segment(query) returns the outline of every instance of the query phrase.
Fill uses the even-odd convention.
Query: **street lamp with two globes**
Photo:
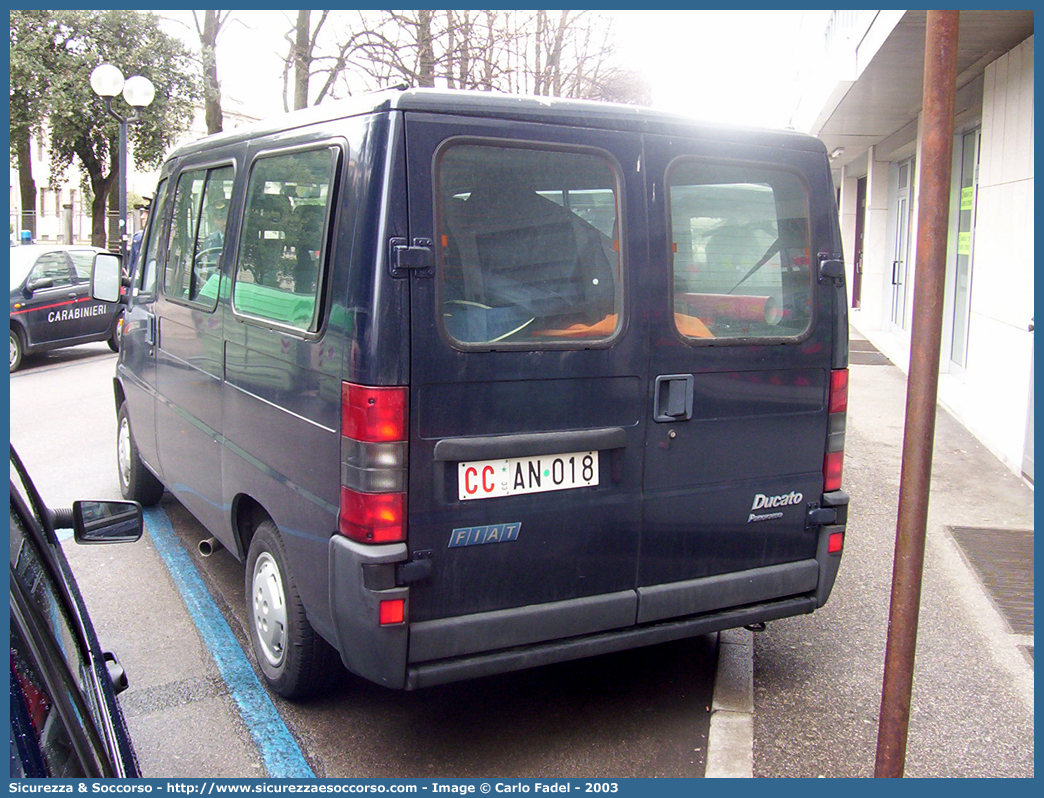
[[[119,142],[118,165],[119,173],[117,181],[119,196],[119,248],[125,268],[127,264],[127,245],[128,241],[127,220],[127,137],[128,125],[139,122],[142,110],[151,104],[155,95],[155,87],[146,77],[135,76],[125,79],[121,70],[111,64],[101,64],[92,71],[90,78],[90,84],[93,91],[104,99],[107,112],[119,122]],[[118,113],[112,107],[113,98],[121,94],[131,109],[131,113],[125,116]]]

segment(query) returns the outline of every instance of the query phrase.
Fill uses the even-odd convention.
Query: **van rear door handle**
[[[654,406],[654,421],[662,423],[688,420],[692,417],[694,398],[694,377],[690,374],[684,375],[661,375],[656,377],[655,383]]]

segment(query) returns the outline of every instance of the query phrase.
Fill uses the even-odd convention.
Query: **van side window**
[[[619,232],[619,209],[616,173],[608,157],[588,152],[463,143],[447,146],[438,161],[439,282],[443,324],[451,339],[463,345],[517,344],[524,348],[542,348],[554,344],[605,341],[612,337],[621,324],[622,293]]]
[[[167,194],[166,189],[168,181],[164,180],[157,186],[155,202],[151,210],[147,233],[148,238],[143,256],[139,256],[140,262],[144,265],[142,269],[140,288],[142,294],[152,294],[155,290],[157,267],[156,260],[159,241],[161,237],[162,223],[166,209]]]
[[[675,323],[680,333],[689,338],[783,339],[799,337],[809,329],[812,316],[812,293],[807,199],[803,184],[794,173],[751,165],[714,164],[687,158],[675,164],[668,176],[670,213],[673,247],[673,294]]]
[[[272,321],[304,331],[315,331],[318,327],[324,253],[324,230],[332,193],[331,189],[338,149],[329,147],[318,150],[302,151],[263,157],[256,162],[251,170],[232,301],[236,313]]]
[[[171,298],[198,302],[211,308],[216,307],[221,255],[224,243],[224,232],[234,176],[233,168],[229,166],[217,169],[201,170],[185,173],[179,178],[174,200],[174,207],[164,285],[165,294]]]

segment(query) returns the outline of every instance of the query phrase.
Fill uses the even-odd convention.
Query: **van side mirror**
[[[137,502],[123,501],[76,501],[73,505],[73,523],[74,537],[77,543],[86,544],[133,542],[141,538],[144,529],[142,508]]]
[[[121,257],[113,253],[100,253],[95,256],[91,284],[91,295],[94,300],[113,303],[121,301],[122,272],[121,267]]]

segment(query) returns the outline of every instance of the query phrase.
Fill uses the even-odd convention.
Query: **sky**
[[[634,53],[634,63],[644,71],[652,84],[654,106],[708,121],[771,127],[786,127],[799,95],[798,74],[810,52],[807,37],[825,29],[814,21],[826,12],[758,10],[748,11],[617,11],[617,28],[622,47]]]
[[[653,106],[702,120],[771,127],[786,127],[798,95],[798,71],[809,52],[807,36],[821,34],[823,27],[815,16],[828,12],[773,11],[615,11],[618,45],[627,62],[645,73],[653,89]],[[224,95],[240,104],[245,112],[261,117],[282,113],[282,54],[286,52],[285,32],[290,26],[293,12],[238,11],[219,38],[218,69]],[[193,49],[198,49],[198,40],[190,11],[161,11],[169,32],[183,37]]]

